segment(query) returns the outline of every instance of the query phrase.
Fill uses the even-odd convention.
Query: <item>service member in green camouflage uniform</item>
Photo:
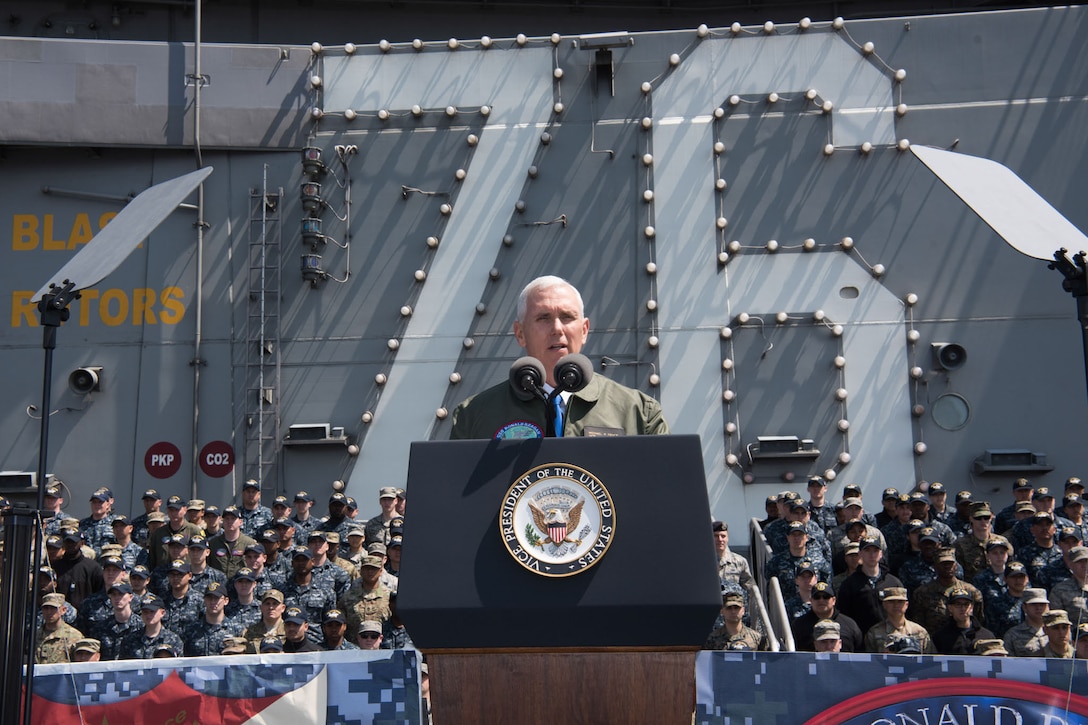
[[[1043,615],[1044,630],[1047,636],[1047,643],[1041,652],[1041,657],[1058,659],[1073,658],[1074,654],[1070,639],[1071,623],[1065,610],[1053,609]]]
[[[972,585],[959,579],[955,575],[957,564],[954,550],[946,548],[939,550],[936,556],[937,579],[921,586],[914,593],[910,608],[910,618],[924,627],[931,635],[944,627],[951,617],[947,607],[948,595],[954,589],[965,589],[970,592],[974,607],[975,616],[980,620],[984,620],[984,604],[981,592]]]
[[[982,501],[973,503],[971,511],[971,532],[965,536],[958,538],[955,544],[956,558],[962,566],[964,571],[963,579],[971,582],[979,572],[988,567],[988,562],[986,556],[986,546],[992,535],[992,520],[993,516],[988,503]]]
[[[341,608],[346,614],[348,627],[347,638],[353,642],[361,622],[369,620],[384,622],[391,617],[390,602],[391,591],[381,581],[382,566],[380,557],[368,556],[363,560],[360,578],[354,581],[348,591],[340,600]]]
[[[1079,623],[1088,621],[1088,606],[1085,601],[1088,596],[1088,548],[1080,545],[1070,550],[1066,557],[1070,563],[1071,577],[1061,582],[1052,588],[1049,595],[1052,607],[1066,611],[1071,621]]]
[[[41,610],[43,621],[36,634],[37,647],[34,661],[38,664],[46,664],[70,662],[71,647],[84,636],[81,632],[63,621],[62,616],[65,600],[63,594],[54,593],[43,596]]]
[[[765,651],[769,649],[766,636],[742,623],[744,612],[743,597],[738,593],[730,591],[724,595],[721,613],[725,623],[711,632],[703,648],[710,650],[721,650],[732,649],[739,643],[743,643],[747,649],[754,651]]]
[[[902,587],[889,587],[878,592],[885,614],[885,619],[871,627],[865,634],[865,651],[875,653],[884,653],[889,643],[905,637],[912,637],[917,639],[922,654],[934,654],[937,653],[925,628],[905,618],[908,602],[907,590]]]

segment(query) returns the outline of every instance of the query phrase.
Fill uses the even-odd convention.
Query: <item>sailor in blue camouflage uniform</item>
[[[1050,513],[1054,524],[1059,529],[1073,524],[1069,520],[1054,514],[1055,500],[1047,487],[1034,488],[1031,502],[1037,513]],[[1032,516],[1019,521],[1015,524],[1009,537],[1018,554],[1025,547],[1035,543],[1036,538],[1032,531],[1036,517]]]
[[[260,535],[258,542],[263,548],[265,553],[264,560],[260,567],[255,566],[256,559],[246,556],[246,564],[257,574],[258,596],[262,595],[269,588],[279,588],[286,579],[294,574],[291,565],[291,553],[294,548],[293,539],[286,541],[281,540],[278,532],[273,529],[265,529]]]
[[[1085,487],[1079,478],[1074,476],[1067,479],[1064,486],[1063,499],[1062,505],[1056,508],[1054,512],[1057,517],[1062,517],[1078,523],[1075,519],[1066,512],[1066,503],[1064,499],[1072,495],[1082,499],[1085,492]]]
[[[1071,562],[1069,558],[1070,551],[1083,544],[1078,527],[1068,526],[1057,531],[1056,535],[1058,546],[1063,554],[1060,558],[1050,561],[1040,573],[1037,585],[1051,591],[1056,586],[1072,576],[1070,569]],[[1056,608],[1067,608],[1054,606]]]
[[[1030,530],[1033,536],[1033,541],[1029,544],[1017,548],[1016,559],[1024,564],[1027,569],[1032,582],[1042,586],[1042,573],[1051,562],[1062,559],[1062,550],[1054,541],[1056,532],[1054,519],[1053,515],[1045,511],[1037,511],[1030,521]]]
[[[150,580],[150,573],[145,565],[137,564],[128,573],[128,577],[129,583],[133,590],[133,597],[132,606],[133,610],[139,613],[144,598],[152,593],[148,587]]]
[[[128,569],[134,567],[145,550],[132,539],[133,526],[131,521],[125,514],[115,514],[112,526],[114,539],[120,547],[119,555],[125,562]]]
[[[954,546],[957,536],[949,526],[932,515],[928,496],[920,491],[916,491],[910,494],[911,506],[911,518],[918,519],[925,521],[938,537],[940,545],[948,547]]]
[[[126,577],[126,568],[121,557],[111,556],[103,559],[99,562],[101,566],[104,585],[103,589],[89,595],[81,602],[75,626],[81,632],[89,634],[96,625],[105,621],[113,616],[113,606],[108,594],[108,589],[118,583],[124,582]]]
[[[244,630],[261,619],[261,598],[256,589],[256,580],[253,570],[248,567],[243,567],[236,574],[228,588],[234,590],[226,609],[227,618]]]
[[[240,626],[227,618],[225,610],[228,599],[226,586],[217,581],[209,584],[207,589],[203,594],[203,616],[187,628],[183,634],[185,656],[202,656],[217,655],[221,653],[224,640],[228,637],[240,635],[243,630]]]
[[[291,513],[291,503],[287,496],[281,495],[276,495],[270,508],[272,515],[272,520],[275,521],[279,519],[287,519]],[[253,538],[257,538],[254,534]]]
[[[788,499],[786,518],[780,526],[774,527],[768,527],[771,531],[770,535],[764,534],[774,554],[785,552],[789,549],[788,532],[790,523],[796,521],[803,523],[808,534],[808,547],[813,550],[817,550],[827,562],[831,561],[832,553],[831,546],[821,526],[808,518],[809,512],[806,503],[798,498]]]
[[[79,521],[78,528],[83,534],[85,543],[95,551],[96,555],[100,555],[103,544],[116,543],[113,536],[111,507],[113,503],[113,493],[108,487],[100,487],[93,492],[90,498],[91,515]]]
[[[778,577],[784,599],[791,597],[797,593],[795,580],[802,562],[809,561],[820,581],[830,581],[832,577],[832,567],[819,549],[809,549],[807,545],[808,539],[808,531],[805,522],[794,521],[787,524],[789,545],[787,550],[779,554],[775,554],[767,563],[765,569],[765,578]]]
[[[320,522],[318,518],[312,515],[312,509],[314,501],[313,496],[305,491],[300,491],[294,495],[293,503],[294,513],[289,517],[294,529],[294,544],[303,546],[307,543],[309,534]]]
[[[995,636],[1003,638],[1008,631],[1019,624],[1023,620],[1022,605],[1022,598],[1029,585],[1027,570],[1020,562],[1010,561],[1007,566],[1001,587],[993,587],[992,582],[987,589],[981,589],[985,605],[984,623],[987,628],[994,632]]]
[[[957,539],[970,534],[971,530],[970,521],[970,512],[974,502],[972,493],[966,490],[962,490],[956,493],[955,502],[955,514],[946,520],[947,525],[953,532]]]
[[[930,521],[938,521],[947,526],[951,527],[951,522],[956,516],[956,507],[947,505],[947,490],[943,483],[939,482],[931,482],[926,491],[930,506]]]
[[[784,601],[784,608],[790,620],[798,619],[811,611],[811,595],[814,587],[818,580],[818,574],[811,561],[806,559],[800,562],[794,582],[796,594]]]
[[[169,589],[169,583],[168,574],[174,561],[181,560],[188,562],[188,554],[189,536],[184,533],[174,533],[163,540],[169,557],[160,565],[151,570],[151,578],[149,584],[149,590],[161,597],[165,597]]]
[[[64,499],[64,490],[55,480],[54,484],[47,488],[44,495],[45,511],[55,511],[54,515],[47,520],[43,530],[45,537],[58,534],[63,527],[63,521],[65,517],[61,510]],[[2,526],[0,526],[0,532],[2,532]]]
[[[164,605],[162,599],[154,595],[148,595],[142,603],[140,613],[143,627],[123,637],[120,648],[120,659],[150,659],[154,657],[156,649],[164,645],[169,645],[180,653],[184,647],[180,636],[163,625]]]
[[[261,484],[255,480],[249,479],[244,484],[242,490],[242,505],[237,507],[241,518],[241,532],[251,538],[255,538],[258,533],[269,526],[274,518],[270,508],[261,504]]]
[[[88,635],[100,641],[100,660],[119,660],[121,643],[125,636],[144,628],[139,612],[132,607],[133,593],[131,586],[125,582],[120,582],[110,587],[108,592],[112,607],[110,617],[93,625]]]
[[[312,575],[316,586],[332,589],[337,599],[344,595],[351,583],[351,578],[347,571],[335,563],[329,556],[330,547],[339,545],[339,540],[335,532],[317,530],[311,533],[308,539],[308,546],[312,555]],[[327,537],[337,539],[336,544],[330,544]],[[320,630],[320,620],[315,628]]]
[[[286,580],[281,591],[287,608],[297,607],[303,611],[310,626],[307,631],[307,636],[319,644],[321,637],[321,625],[325,612],[336,606],[336,596],[330,586],[319,586],[312,574],[312,565],[313,554],[309,547],[297,547],[292,553],[293,576]]]
[[[1016,522],[1015,512],[1017,504],[1024,501],[1030,502],[1033,492],[1033,486],[1027,478],[1019,478],[1012,483],[1013,501],[996,514],[993,527],[995,532],[1004,533],[1013,527]]]
[[[777,553],[771,541],[780,541],[785,532],[785,527],[791,522],[787,515],[793,500],[800,500],[799,494],[793,491],[785,490],[775,496],[775,505],[778,515],[764,526],[763,531],[764,537],[772,548],[772,553]]]
[[[940,539],[929,525],[920,530],[919,535],[920,556],[909,558],[901,565],[897,576],[910,595],[920,586],[936,579],[935,556],[940,547]]]
[[[911,549],[907,531],[907,526],[911,520],[910,496],[906,494],[896,494],[894,498],[895,502],[895,518],[879,529],[887,546],[886,557],[888,567],[894,575],[906,559]]]
[[[137,544],[143,547],[147,545],[149,532],[148,521],[150,514],[160,511],[162,502],[162,495],[155,489],[148,489],[144,491],[141,500],[145,510],[144,513],[132,518],[131,521],[133,527],[132,538]]]
[[[208,566],[207,562],[209,554],[208,546],[204,537],[197,536],[190,539],[188,547],[188,560],[191,572],[190,588],[203,594],[211,582],[218,582],[225,587],[227,583],[227,577],[223,572]]]
[[[877,528],[881,530],[886,526],[897,518],[895,510],[896,503],[900,495],[898,490],[894,487],[884,488],[882,495],[882,509],[874,515]]]
[[[169,587],[162,600],[165,610],[163,622],[168,629],[177,632],[183,632],[203,615],[203,600],[202,593],[194,591],[190,588],[189,583],[191,576],[189,564],[185,561],[179,559],[172,562],[168,572]]]
[[[1088,535],[1088,517],[1085,516],[1083,495],[1077,493],[1067,493],[1063,499],[1063,505],[1057,513],[1072,523],[1082,542]]]
[[[359,523],[347,515],[347,496],[341,492],[337,491],[330,496],[328,507],[329,515],[315,527],[313,531],[335,531],[340,534],[340,540],[346,544],[348,532]],[[307,544],[310,539],[307,535]]]
[[[822,476],[811,476],[808,481],[807,488],[809,495],[809,500],[806,506],[809,512],[809,519],[821,527],[825,535],[838,524],[834,505],[826,500],[827,482]]]
[[[988,598],[1005,588],[1005,573],[1011,557],[1012,547],[1004,537],[994,534],[990,538],[986,545],[985,553],[987,565],[972,578],[971,583],[982,592],[984,603],[988,606]]]

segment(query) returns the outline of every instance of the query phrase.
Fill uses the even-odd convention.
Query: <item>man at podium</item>
[[[520,293],[513,333],[528,355],[541,363],[547,377],[541,387],[555,406],[555,412],[549,411],[544,399],[524,395],[509,382],[502,382],[460,403],[453,413],[451,439],[509,439],[560,436],[602,436],[668,434],[669,430],[658,402],[650,396],[588,371],[589,382],[577,392],[563,391],[554,397],[556,364],[565,356],[580,353],[590,328],[580,293],[570,283],[556,276],[542,276],[531,281]]]

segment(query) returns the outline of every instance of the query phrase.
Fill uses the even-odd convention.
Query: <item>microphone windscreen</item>
[[[594,375],[592,362],[585,356],[577,353],[564,356],[557,362],[554,372],[557,387],[564,391],[575,392],[579,391],[586,387]]]
[[[541,396],[540,391],[545,381],[545,371],[542,363],[534,357],[524,356],[515,361],[512,365],[509,372],[509,382],[516,396],[524,402]]]

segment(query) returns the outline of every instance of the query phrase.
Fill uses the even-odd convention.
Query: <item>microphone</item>
[[[587,357],[581,354],[568,354],[558,361],[553,371],[556,382],[557,389],[570,392],[576,392],[585,388],[593,377],[593,365]]]
[[[545,371],[541,362],[532,356],[524,356],[515,361],[509,370],[509,382],[516,396],[523,401],[528,401],[534,398],[539,398],[543,400],[547,397],[542,388],[545,380]]]

